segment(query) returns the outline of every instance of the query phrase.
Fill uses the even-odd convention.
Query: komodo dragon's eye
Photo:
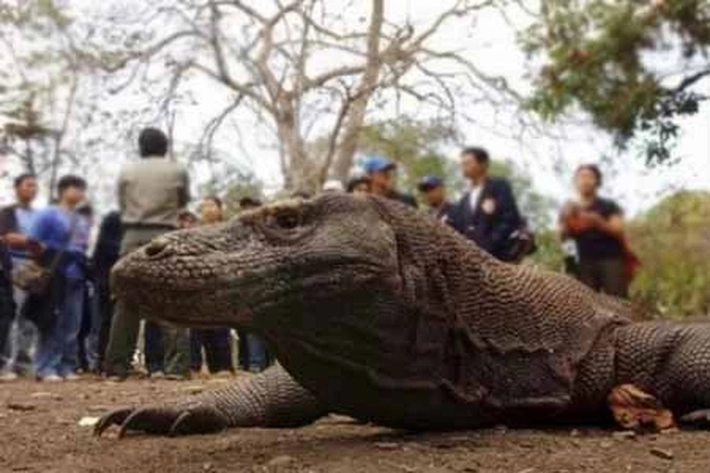
[[[298,227],[301,223],[301,213],[294,209],[281,210],[271,217],[271,224],[282,229],[288,230],[292,230]]]

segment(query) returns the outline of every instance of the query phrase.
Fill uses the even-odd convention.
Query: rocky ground
[[[204,473],[215,472],[391,472],[395,473],[468,472],[540,473],[545,472],[710,472],[710,432],[689,432],[643,436],[598,429],[512,430],[502,427],[482,431],[430,434],[409,434],[353,423],[348,418],[331,417],[307,428],[291,430],[246,429],[206,436],[172,439],[136,435],[117,442],[114,432],[101,439],[92,437],[91,427],[81,427],[80,421],[88,422],[110,408],[190,395],[219,386],[222,380],[182,382],[135,380],[117,384],[98,380],[84,380],[72,383],[46,384],[23,382],[0,384],[0,472],[40,472],[44,473],[115,472]]]

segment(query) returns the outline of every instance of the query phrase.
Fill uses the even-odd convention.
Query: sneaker
[[[19,377],[15,372],[11,371],[7,371],[0,373],[0,382],[5,382],[14,381],[18,379],[19,379]]]
[[[166,376],[164,372],[162,371],[156,371],[149,374],[149,378],[155,380],[161,380],[166,378]]]
[[[233,373],[230,371],[226,370],[222,370],[212,375],[213,378],[220,379],[229,379],[233,377]]]
[[[56,374],[51,374],[46,376],[40,377],[38,379],[39,381],[48,382],[61,382],[65,379]]]
[[[175,381],[184,381],[189,379],[189,376],[178,374],[167,374],[166,376],[165,374],[165,379]]]

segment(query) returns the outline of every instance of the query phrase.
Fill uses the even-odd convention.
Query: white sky
[[[570,178],[572,170],[580,163],[599,161],[603,155],[613,155],[613,167],[609,167],[606,192],[619,199],[631,214],[648,208],[661,197],[679,189],[710,189],[710,107],[706,103],[699,114],[682,122],[682,134],[676,152],[681,159],[679,164],[654,170],[645,169],[641,157],[631,152],[617,156],[610,146],[609,138],[590,127],[571,130],[566,140],[555,140],[529,134],[521,141],[510,136],[519,133],[507,123],[513,116],[496,123],[487,107],[470,107],[469,114],[480,116],[482,126],[463,123],[461,130],[467,144],[484,145],[496,157],[507,158],[529,172],[537,189],[561,201],[570,195]],[[516,46],[513,28],[496,13],[487,12],[478,16],[472,24],[457,23],[452,27],[444,28],[433,45],[441,49],[454,48],[461,50],[489,75],[503,75],[517,88],[527,90],[525,58]],[[218,140],[219,149],[228,151],[235,161],[252,168],[258,177],[272,190],[277,189],[281,181],[277,154],[269,146],[272,142],[268,132],[253,122],[251,114],[238,112],[232,119],[241,125],[242,134],[236,137],[232,128],[227,127]],[[222,87],[207,79],[192,81],[190,89],[194,92],[197,104],[179,107],[175,134],[185,141],[195,141],[199,138],[203,125],[223,108],[227,95]],[[395,22],[408,18],[416,25],[430,21],[450,0],[431,2],[408,0],[388,0],[386,13],[389,20]],[[113,156],[97,169],[101,190],[94,192],[105,210],[113,206],[107,200],[123,159],[136,151],[128,145],[125,151],[107,150],[107,156]],[[135,94],[125,97],[113,97],[112,101],[133,107],[144,107],[140,95]],[[70,0],[70,5],[81,8],[99,8],[95,0]],[[512,21],[521,27],[526,19],[521,15],[512,15]],[[221,171],[202,168],[198,179]],[[710,94],[710,80],[700,86]],[[451,160],[457,158],[458,150],[450,149]],[[374,120],[382,117],[371,113],[368,118]]]

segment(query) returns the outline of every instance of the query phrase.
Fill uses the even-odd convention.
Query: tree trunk
[[[355,97],[351,104],[349,114],[339,146],[339,151],[330,172],[333,178],[345,181],[352,166],[357,147],[360,134],[364,124],[368,103],[377,85],[381,69],[380,46],[380,39],[384,16],[384,0],[373,0],[370,24],[368,35],[368,56],[366,68],[363,74],[362,81]]]

